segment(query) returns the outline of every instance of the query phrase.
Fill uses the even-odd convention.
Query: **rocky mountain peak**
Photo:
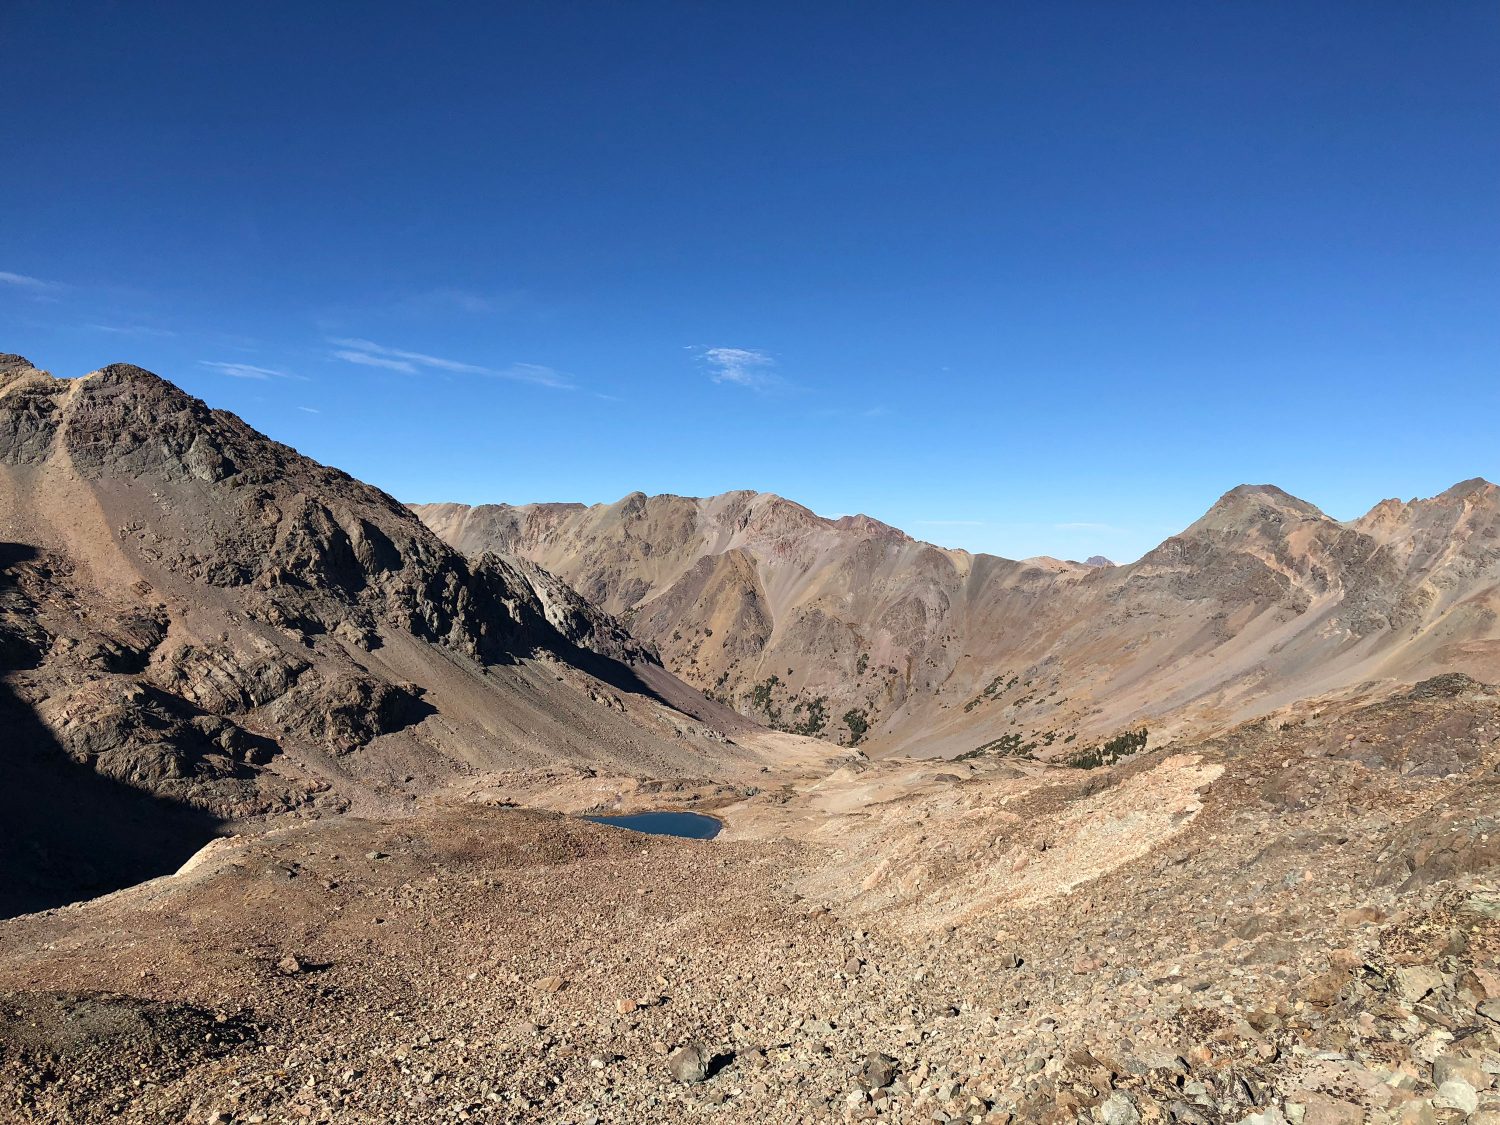
[[[47,373],[36,368],[29,360],[19,355],[4,353],[0,355],[0,393],[7,393],[20,386],[28,384],[46,384],[51,382],[51,378]]]
[[[1500,494],[1500,488],[1483,477],[1475,477],[1455,484],[1439,495],[1437,499],[1449,501],[1462,501],[1495,503]]]
[[[0,353],[0,375],[10,374],[18,372],[27,372],[37,370],[32,363],[24,357],[13,353]]]
[[[850,531],[864,535],[910,541],[911,537],[900,529],[864,514],[843,515],[831,523],[841,530]]]
[[[1419,498],[1404,502],[1398,499],[1385,499],[1349,525],[1384,542],[1399,539],[1429,539],[1428,548],[1440,548],[1443,543],[1456,542],[1479,530],[1486,539],[1492,538],[1488,531],[1500,525],[1500,488],[1482,477],[1476,477],[1458,483],[1431,498]]]
[[[1216,501],[1204,515],[1181,534],[1185,538],[1207,534],[1218,536],[1244,534],[1259,534],[1272,538],[1278,538],[1293,527],[1305,521],[1333,522],[1317,507],[1290,494],[1277,486],[1266,484],[1256,485],[1242,484],[1228,491]]]

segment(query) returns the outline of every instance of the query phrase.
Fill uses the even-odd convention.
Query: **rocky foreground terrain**
[[[1389,688],[1447,670],[1500,676],[1500,488],[1475,478],[1430,499],[1385,502],[1347,524],[1272,486],[1241,486],[1225,494],[1203,518],[1127,567],[1039,558],[1019,561],[938,548],[865,516],[826,519],[776,495],[738,491],[704,499],[633,494],[612,505],[416,505],[417,513],[452,545],[472,554],[496,549],[529,558],[556,573],[659,649],[668,667],[694,686],[771,726],[865,747],[873,755],[896,752],[951,757],[1007,739],[1043,757],[1063,757],[1141,726],[1160,736],[1209,733],[1311,696]]]
[[[1213,666],[1169,705],[1185,718],[1106,754],[1042,753],[1005,732],[947,759],[880,753],[760,726],[677,680],[645,640],[528,558],[456,551],[388,496],[284,448],[146,372],[125,365],[62,381],[10,356],[0,360],[0,838],[0,1122],[842,1122],[847,1121],[1235,1125],[1500,1122],[1500,689],[1487,679],[1493,487],[1474,481],[1428,503],[1387,507],[1348,529],[1280,495],[1240,491],[1136,567],[1048,570],[1018,647],[1072,637],[1075,671],[1099,654],[1093,716],[1132,715],[1150,661],[1195,654]],[[724,821],[713,841],[650,837],[586,821],[576,814],[691,809]],[[984,686],[939,741],[1050,697],[1023,679]],[[1054,632],[1070,589],[1104,614]],[[1104,642],[1135,621],[1138,658]],[[910,543],[888,529],[854,528],[874,541]],[[1441,667],[1402,683],[1399,669]]]
[[[1283,727],[1256,723],[1213,741],[1154,750],[1118,766],[1082,771],[977,760],[937,772],[922,763],[850,759],[837,770],[792,770],[749,799],[705,798],[728,821],[728,835],[709,843],[646,837],[551,812],[504,807],[481,786],[395,822],[343,817],[215,844],[185,872],[94,901],[0,923],[0,1112],[18,1121],[789,1121],[1308,1122],[1500,1120],[1500,691],[1451,675],[1384,702],[1311,713]],[[610,778],[555,771],[552,802],[609,804]],[[625,779],[613,790],[626,807],[645,798]]]

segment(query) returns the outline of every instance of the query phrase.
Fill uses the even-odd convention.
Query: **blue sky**
[[[939,543],[1004,554],[1133,557],[1187,524],[1237,482],[1274,482],[1346,519],[1387,496],[1429,495],[1474,474],[1500,478],[1500,7],[1487,3],[1220,3],[275,5],[93,5],[11,0],[0,8],[7,74],[0,106],[0,345],[65,376],[126,359],[151,368],[282,440],[409,500],[612,500],[633,489],[703,495],[741,486],[781,492],[825,514],[863,511]]]

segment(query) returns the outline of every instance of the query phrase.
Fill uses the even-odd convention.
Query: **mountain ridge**
[[[151,838],[171,807],[192,820],[197,838],[271,818],[345,812],[395,816],[457,781],[491,770],[599,766],[660,777],[722,777],[757,769],[762,758],[730,737],[754,737],[756,726],[671,677],[653,649],[532,562],[487,551],[471,561],[449,547],[389,495],[300,454],[140,368],[119,363],[75,379],[56,379],[18,356],[0,356],[0,706],[24,735],[5,748],[5,766],[34,780],[30,793],[12,792],[0,814],[31,829],[0,848],[0,859],[21,873],[0,908],[44,901],[59,888],[105,887],[141,875],[133,856],[164,862]],[[99,797],[95,820],[119,830],[104,840],[37,813],[52,800],[71,801],[81,786]],[[24,841],[44,861],[9,854]]]
[[[853,727],[835,729],[846,712],[871,733],[873,750],[964,752],[1016,734],[1023,745],[1103,737],[1136,723],[1224,725],[1320,692],[1353,690],[1369,680],[1395,685],[1450,667],[1492,675],[1500,633],[1492,616],[1500,557],[1489,545],[1500,525],[1500,489],[1476,477],[1431,498],[1382,502],[1355,520],[1339,521],[1273,484],[1229,488],[1198,520],[1128,565],[1103,567],[1042,557],[1014,560],[923,543],[864,516],[829,520],[777,495],[743,490],[702,498],[632,494],[615,503],[595,505],[413,505],[414,510],[448,541],[466,552],[499,546],[546,565],[658,647],[666,663],[692,684],[774,725],[806,730],[808,707],[834,720],[817,733],[857,742]],[[998,698],[994,680],[1033,679],[1060,660],[1089,682],[1086,701],[1050,717],[1026,703],[997,723],[974,718]],[[883,669],[880,684],[861,683],[871,665]],[[736,643],[726,648],[721,631],[734,621]]]

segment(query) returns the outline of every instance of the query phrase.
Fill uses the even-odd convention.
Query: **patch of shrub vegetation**
[[[856,745],[863,739],[869,728],[869,721],[866,712],[862,709],[851,709],[842,716],[842,721],[849,731],[851,736],[850,745]]]
[[[1085,749],[1073,757],[1067,760],[1066,764],[1075,768],[1092,769],[1114,764],[1122,758],[1145,748],[1148,740],[1148,731],[1144,727],[1134,731],[1127,731],[1108,740],[1103,744]]]
[[[1031,759],[1038,746],[1036,740],[1024,741],[1019,733],[1009,733],[956,757],[955,761],[971,760],[982,756],[991,755]]]
[[[765,680],[753,685],[751,689],[751,702],[753,708],[765,714],[770,720],[773,725],[780,722],[781,714],[780,708],[773,705],[772,700],[772,692],[781,681],[777,675],[773,674]]]
[[[827,726],[827,696],[819,696],[805,705],[806,713],[805,717],[791,729],[793,733],[809,736],[816,736]],[[793,715],[803,712],[804,704],[800,701],[793,707]]]
[[[981,703],[986,700],[991,699],[1007,690],[1017,681],[1013,676],[1009,683],[1002,686],[1006,673],[1001,672],[974,698],[965,704],[965,711],[970,712]]]

